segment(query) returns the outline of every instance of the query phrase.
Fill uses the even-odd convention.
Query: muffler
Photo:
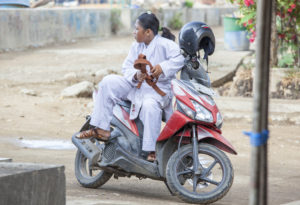
[[[90,161],[92,165],[96,165],[99,159],[101,152],[102,152],[100,148],[99,148],[93,143],[92,143],[90,139],[79,139],[75,137],[77,133],[75,133],[72,137],[72,142],[85,157],[90,160]]]

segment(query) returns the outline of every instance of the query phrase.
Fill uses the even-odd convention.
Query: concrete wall
[[[110,10],[101,9],[0,9],[0,50],[11,49],[22,49],[28,47],[35,47],[42,46],[56,42],[60,42],[71,41],[72,39],[96,37],[109,35],[110,27]]]
[[[199,21],[207,23],[210,26],[219,26],[223,25],[223,16],[226,14],[231,14],[238,9],[234,7],[210,7],[208,8],[195,8],[187,9],[189,8],[177,9],[169,9],[159,10],[155,13],[159,19],[160,21],[161,26],[167,26],[168,28],[170,20],[177,14],[180,13],[181,15],[181,20],[184,24],[191,21]],[[133,9],[135,10],[130,10],[131,28],[129,29],[132,29],[134,25],[136,18],[145,10],[141,9]],[[128,13],[125,8],[121,11],[124,12]],[[125,27],[126,30],[129,27]]]
[[[64,166],[47,165],[43,165],[27,163],[14,163],[10,162],[6,163],[2,162],[4,163],[0,163],[0,204],[7,205],[16,205],[20,204],[25,205],[62,205],[66,204],[66,184],[64,170]]]
[[[65,8],[59,8],[55,9],[0,9],[0,51],[23,49],[31,47],[38,47],[53,43],[72,41],[74,39],[100,37],[111,35],[111,10],[109,9]],[[225,14],[231,13],[237,8],[227,8],[209,7],[211,8],[179,9],[172,9],[158,10],[156,13],[160,21],[162,26],[169,26],[169,23],[176,13],[181,13],[181,20],[183,24],[192,21],[200,21],[205,22],[210,26],[219,26],[223,24],[222,17]],[[128,34],[132,32],[136,18],[143,12],[143,9],[122,9],[120,19],[122,25],[119,34]]]

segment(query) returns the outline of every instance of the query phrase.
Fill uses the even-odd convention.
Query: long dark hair
[[[141,14],[138,18],[140,24],[143,28],[144,29],[150,29],[153,31],[154,35],[157,35],[159,30],[159,21],[155,15],[156,14],[154,14],[150,12],[146,12],[146,13]],[[169,29],[165,27],[163,27],[161,28],[162,32],[161,36],[171,40],[175,41],[175,35],[173,35]]]

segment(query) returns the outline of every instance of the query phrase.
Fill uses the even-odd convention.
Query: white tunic
[[[156,140],[158,137],[160,132],[162,115],[162,110],[165,110],[166,118],[168,120],[172,113],[172,108],[171,101],[172,97],[171,86],[171,81],[175,76],[176,72],[182,68],[184,63],[184,59],[180,52],[178,45],[174,42],[158,35],[157,34],[148,46],[143,43],[133,43],[130,51],[122,66],[122,71],[124,76],[112,75],[106,76],[99,84],[99,90],[96,96],[96,101],[90,124],[106,130],[109,130],[110,123],[113,115],[112,111],[115,104],[122,99],[129,99],[132,103],[130,114],[130,119],[135,119],[138,115],[144,125],[143,142],[142,150],[146,151],[155,151]],[[138,90],[135,86],[139,83],[134,80],[134,76],[137,71],[134,67],[134,62],[142,52],[153,66],[159,64],[164,72],[158,78],[157,86],[167,94],[162,97],[151,87],[144,81]],[[151,74],[149,66],[147,66],[148,74]]]
[[[135,86],[138,84],[133,79],[133,77],[137,71],[133,66],[134,62],[138,57],[141,53],[145,55],[148,61],[154,66],[158,64],[162,67],[163,73],[159,77],[157,85],[160,89],[166,93],[166,96],[162,97],[150,86],[144,81],[140,89],[135,88],[130,91],[128,98],[132,103],[130,117],[130,119],[135,119],[138,115],[144,99],[150,98],[154,98],[161,105],[161,109],[165,109],[167,119],[169,118],[173,110],[167,107],[170,103],[172,98],[171,85],[171,80],[175,78],[176,73],[183,67],[184,61],[184,57],[180,54],[180,50],[178,46],[175,42],[160,36],[161,35],[156,35],[154,39],[153,39],[147,47],[144,43],[140,43],[134,42],[129,53],[123,64],[122,69],[125,78]],[[149,66],[146,66],[149,75],[151,75]]]

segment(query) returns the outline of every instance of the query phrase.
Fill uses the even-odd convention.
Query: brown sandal
[[[147,157],[147,161],[152,162],[153,162],[157,159],[156,158],[155,152],[150,152]]]
[[[87,139],[93,137],[98,139],[102,141],[108,141],[109,137],[104,136],[98,133],[97,128],[94,128],[89,130],[83,131],[81,132],[76,135],[76,138],[83,139]]]

